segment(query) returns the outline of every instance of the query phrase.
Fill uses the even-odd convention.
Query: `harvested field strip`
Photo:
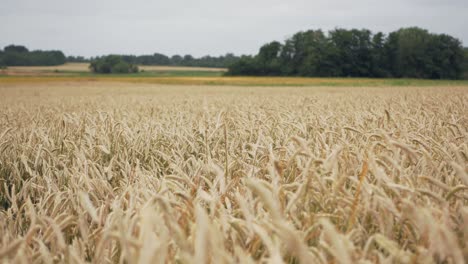
[[[468,81],[464,80],[453,81],[449,80],[427,80],[405,79],[379,79],[357,78],[313,78],[291,77],[224,77],[174,76],[169,77],[161,76],[157,77],[136,75],[125,75],[121,76],[113,75],[107,75],[65,76],[58,76],[0,76],[0,84],[29,83],[49,83],[72,82],[118,82],[150,84],[196,85],[223,85],[246,86],[337,86],[368,87],[377,86],[381,87],[388,86],[398,86],[402,87],[411,86],[463,86],[468,87]]]

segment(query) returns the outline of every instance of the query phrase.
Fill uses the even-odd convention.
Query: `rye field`
[[[420,85],[402,86],[338,84],[329,86],[269,86],[267,82],[251,87],[248,82],[230,84],[182,83],[170,85],[163,82],[75,79],[1,77],[0,85],[0,262],[5,263],[465,263],[468,257],[468,85]]]

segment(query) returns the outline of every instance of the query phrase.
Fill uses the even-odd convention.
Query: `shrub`
[[[95,73],[110,74],[110,73],[121,74],[130,73],[134,73],[138,72],[138,68],[136,65],[128,63],[123,60],[121,56],[113,55],[102,57],[96,59],[91,62],[90,66],[90,70]]]

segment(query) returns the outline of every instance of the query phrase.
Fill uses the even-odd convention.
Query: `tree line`
[[[181,56],[179,55],[175,55],[171,57],[158,53],[151,55],[143,55],[139,56],[131,55],[111,55],[96,57],[90,59],[90,68],[92,72],[99,73],[131,73],[138,72],[138,67],[135,65],[150,65],[173,66],[209,67],[214,67],[225,68],[236,62],[240,58],[228,53],[226,56],[216,57],[206,56],[199,58],[195,58],[190,55]],[[72,57],[73,62],[82,62],[83,57]]]
[[[374,34],[368,29],[336,29],[325,33],[321,30],[311,30],[298,32],[283,43],[275,41],[263,45],[256,56],[244,56],[229,67],[228,75],[277,76],[343,77],[395,77],[443,79],[458,79],[468,72],[468,51],[463,49],[461,41],[446,34],[434,34],[417,27],[403,28],[386,35],[380,32]]]
[[[124,61],[131,64],[142,65],[150,65],[173,66],[182,66],[205,67],[211,67],[226,68],[235,62],[240,58],[231,53],[227,53],[226,55],[222,55],[218,57],[214,56],[205,56],[198,58],[188,55],[180,56],[182,55],[174,55],[170,57],[166,55],[158,53],[155,53],[151,55],[142,55],[138,56],[132,55],[120,55]],[[100,57],[91,59],[94,60],[99,59]]]
[[[66,63],[66,58],[63,52],[55,50],[51,51],[45,51],[39,50],[29,51],[26,47],[18,45],[10,45],[1,50],[0,48],[0,66],[47,66],[60,65]]]
[[[87,58],[80,56],[67,56],[67,62],[90,62],[98,60],[108,56],[119,56],[126,62],[130,64],[141,65],[149,65],[172,66],[214,67],[219,68],[226,68],[241,58],[231,53],[227,53],[226,55],[216,56],[209,56],[209,55],[198,58],[196,58],[191,55],[183,55],[185,56],[177,55],[169,56],[159,53],[155,53],[151,55],[110,55]]]
[[[175,55],[170,57],[163,54],[157,53],[150,55],[112,55],[88,58],[81,56],[66,56],[60,51],[29,51],[26,47],[18,45],[9,45],[0,51],[0,66],[20,66],[59,65],[68,62],[86,62],[91,63],[91,70],[97,72],[135,72],[135,65],[195,66],[200,67],[228,67],[228,75],[275,76],[345,77],[399,77],[445,79],[468,79],[468,48],[463,48],[459,40],[446,34],[433,34],[424,29],[413,27],[403,28],[386,35],[380,32],[374,34],[370,30],[362,29],[336,29],[325,33],[321,30],[311,30],[298,32],[283,42],[274,41],[266,44],[261,47],[257,55],[251,56],[236,56],[231,53],[217,57],[213,56],[207,56],[196,58],[190,55]]]
[[[464,48],[464,59],[463,68],[464,70],[463,79],[467,79],[468,81],[468,48]]]
[[[66,56],[60,51],[40,51],[42,50],[29,51],[25,46],[17,45],[10,45],[1,50],[0,48],[0,66],[41,66],[58,65],[71,62],[89,63],[112,56],[114,61],[116,56],[122,58],[126,63],[136,65],[151,65],[174,66],[214,67],[226,68],[241,58],[231,53],[219,56],[209,56],[209,55],[198,58],[196,58],[190,55],[174,55],[170,57],[166,55],[158,53],[155,53],[151,55],[110,55],[87,58],[83,56]]]

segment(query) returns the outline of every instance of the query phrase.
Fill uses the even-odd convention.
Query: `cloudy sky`
[[[0,0],[0,48],[12,43],[25,45],[31,49],[61,49],[68,55],[78,55],[91,56],[113,53],[126,54],[150,54],[157,52],[169,55],[178,54],[191,54],[195,56],[212,55],[219,55],[231,52],[238,54],[249,54],[256,53],[261,44],[274,40],[283,40],[299,30],[320,29],[328,30],[336,27],[353,28],[366,28],[387,33],[401,27],[416,26],[425,28],[432,32],[447,33],[458,38],[468,47],[468,0],[462,0],[333,0],[174,0],[167,1],[149,0]]]

